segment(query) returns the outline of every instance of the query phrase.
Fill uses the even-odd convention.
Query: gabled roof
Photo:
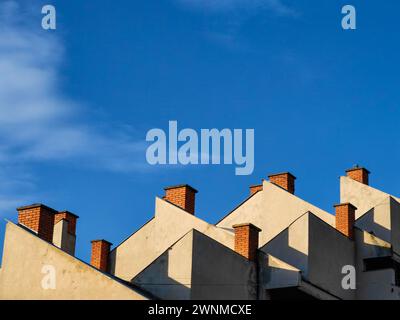
[[[96,268],[84,261],[62,250],[58,247],[53,244],[42,239],[38,237],[36,233],[22,225],[14,223],[6,219],[7,224],[19,229],[35,237],[39,241],[48,246],[49,246],[61,256],[67,256],[71,259],[75,260],[76,263],[84,265],[89,268],[94,272],[100,274],[105,277],[120,284],[129,289],[139,294],[148,299],[159,299],[149,292],[133,284],[123,280],[111,274],[102,271]],[[2,262],[7,263],[7,260]]]

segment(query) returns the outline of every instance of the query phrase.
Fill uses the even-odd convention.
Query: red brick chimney
[[[196,213],[195,212],[195,195],[198,191],[190,186],[188,185],[178,185],[164,188],[165,194],[164,199],[172,203],[186,211],[192,214]]]
[[[261,183],[260,185],[256,185],[250,186],[250,195],[252,195],[258,192],[258,191],[262,191],[263,190],[263,186]]]
[[[366,185],[369,185],[369,177],[370,171],[365,168],[361,167],[358,166],[358,165],[353,168],[348,170],[346,170],[347,176],[348,177],[350,178]]]
[[[296,177],[290,173],[288,172],[283,172],[285,173],[274,174],[269,176],[270,182],[275,184],[279,186],[289,192],[293,194],[295,193],[295,183]]]
[[[248,223],[243,224],[238,224],[233,226],[235,233],[235,241],[234,245],[235,251],[246,258],[251,261],[255,261],[257,257],[257,253],[259,241],[259,233],[261,230],[252,224]]]
[[[339,204],[334,206],[336,210],[336,229],[352,240],[354,239],[354,232],[355,216],[355,212],[357,209],[355,206],[350,203],[345,203],[343,204]]]
[[[34,204],[17,208],[18,214],[18,223],[33,231],[42,239],[51,243],[53,239],[54,217],[57,211],[53,209],[42,204]]]
[[[76,235],[76,227],[77,219],[80,217],[68,211],[62,211],[60,212],[56,213],[54,217],[54,225],[58,223],[60,220],[64,219],[68,221],[68,232],[73,235]]]
[[[108,259],[112,243],[109,242],[105,240],[95,240],[91,241],[92,245],[91,256],[91,265],[96,268],[104,272],[108,272]]]

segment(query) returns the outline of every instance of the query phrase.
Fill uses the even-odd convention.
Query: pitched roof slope
[[[6,228],[0,289],[0,299],[12,299],[79,300],[83,299],[96,300],[111,299],[134,300],[147,300],[149,296],[143,290],[127,285],[122,281],[100,271],[80,260],[70,255],[53,245],[39,238],[33,233],[18,225],[8,222]]]
[[[331,214],[311,204],[267,181],[263,181],[263,190],[258,192],[243,203],[220,221],[216,226],[223,227],[229,230],[233,225],[244,222],[254,224],[262,230],[260,234],[260,247],[269,241],[289,226],[294,221],[306,212],[310,211],[331,226],[335,226],[335,217]]]
[[[130,282],[135,276],[149,265],[161,254],[193,228],[209,236],[228,247],[233,248],[234,244],[234,236],[232,231],[228,231],[208,223],[172,204],[159,198],[156,198],[156,211],[154,219],[147,224],[122,243],[111,252],[111,272],[118,277]]]

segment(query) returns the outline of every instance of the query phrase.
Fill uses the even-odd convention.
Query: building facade
[[[349,170],[340,179],[340,203],[333,206],[331,214],[295,196],[295,176],[288,172],[271,175],[259,185],[251,186],[249,197],[214,225],[195,216],[196,190],[187,184],[165,188],[165,196],[155,200],[155,214],[145,225],[114,247],[107,240],[92,240],[92,254],[90,264],[74,257],[78,216],[67,211],[60,212],[41,204],[37,204],[18,208],[18,223],[7,222],[2,263],[0,270],[0,299],[130,299],[139,300],[154,299],[293,300],[323,299],[329,300],[400,299],[400,199],[369,186],[369,171],[364,168],[356,167]]]

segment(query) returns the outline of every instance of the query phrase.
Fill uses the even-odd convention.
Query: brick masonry
[[[235,251],[244,257],[251,261],[255,261],[257,257],[257,253],[259,242],[259,233],[261,230],[255,226],[251,224],[242,224],[240,225],[235,225],[233,226],[235,233],[235,240],[234,247]]]
[[[54,225],[56,224],[63,219],[67,220],[68,222],[68,232],[73,235],[76,235],[76,226],[77,220],[79,217],[74,214],[67,211],[62,211],[64,212],[59,212],[54,215]]]
[[[356,207],[349,203],[344,203],[346,204],[341,204],[335,205],[336,215],[336,229],[351,239],[354,239],[354,232],[355,216],[355,212],[357,209]]]
[[[258,185],[250,186],[250,195],[252,195],[258,192],[258,191],[262,191],[263,189],[263,185],[261,184],[262,185]]]
[[[289,192],[293,194],[295,193],[295,183],[296,177],[287,171],[286,173],[277,174],[271,175],[269,176],[270,182],[275,184],[279,186]]]
[[[169,187],[165,188],[165,194],[164,199],[172,203],[186,211],[192,214],[196,213],[195,212],[195,195],[198,191],[188,185],[182,185],[180,186]]]
[[[48,242],[52,242],[53,238],[54,220],[55,210],[46,206],[39,204],[34,205],[18,208],[18,223],[28,228],[37,233],[39,237]]]
[[[369,185],[369,176],[370,172],[366,169],[365,168],[361,168],[355,167],[357,168],[350,169],[346,171],[348,177],[359,182],[364,184]]]
[[[91,265],[96,268],[104,272],[108,272],[108,260],[110,249],[112,244],[109,242],[105,240],[94,240],[90,243],[92,243],[91,256]]]

